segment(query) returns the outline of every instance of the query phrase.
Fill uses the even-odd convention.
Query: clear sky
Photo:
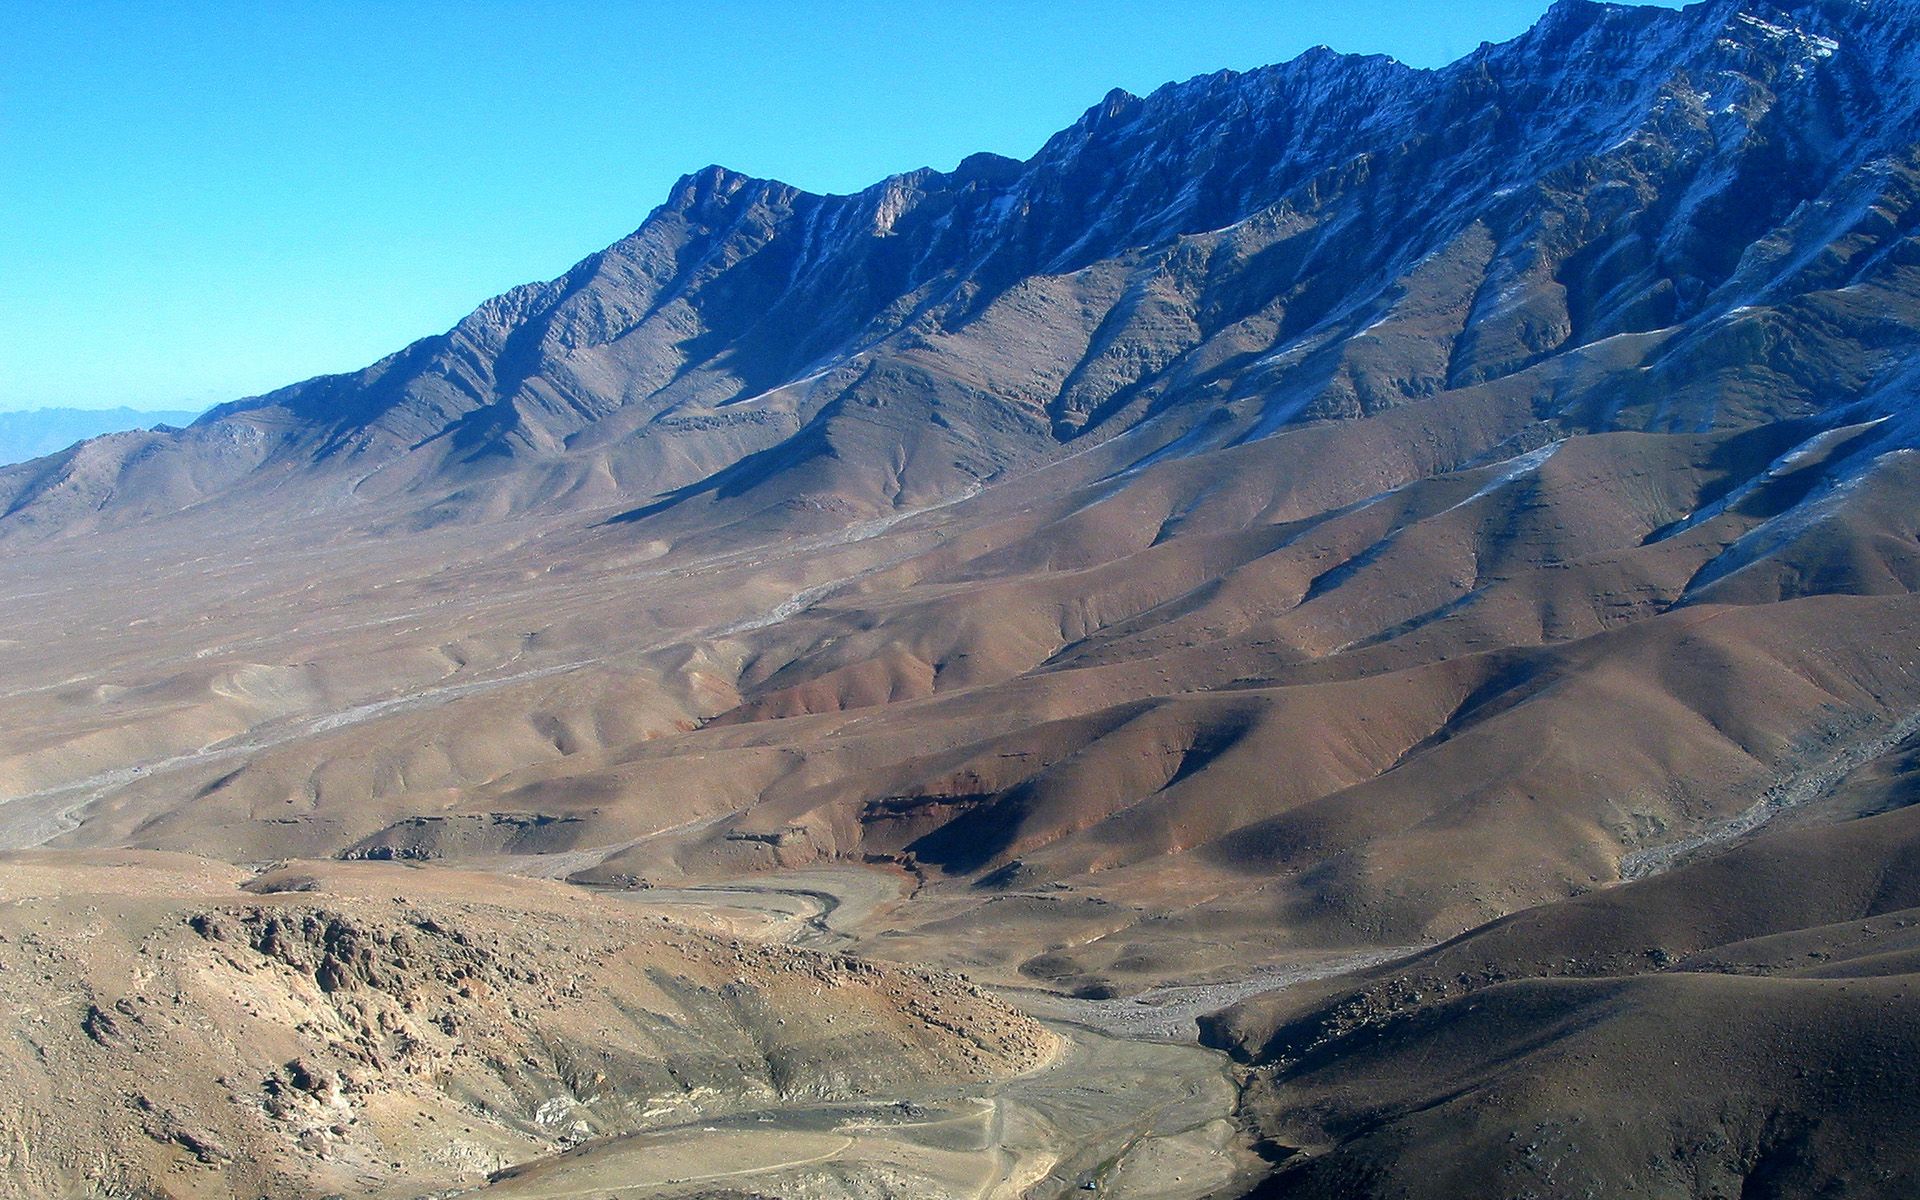
[[[249,395],[322,372],[353,369],[453,323],[483,299],[519,282],[550,277],[635,228],[678,175],[713,162],[814,190],[852,191],[900,169],[950,166],[977,149],[1024,157],[1115,85],[1141,93],[1169,80],[1286,59],[1317,43],[1433,67],[1527,28],[1548,0],[895,0],[713,0],[686,2],[340,0],[324,3],[203,0],[5,0],[0,5],[0,410],[46,405],[192,407]]]

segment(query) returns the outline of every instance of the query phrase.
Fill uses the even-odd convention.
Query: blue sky
[[[1433,67],[1527,28],[1548,0],[1268,0],[904,2],[717,0],[696,4],[529,1],[270,3],[7,0],[0,30],[0,410],[46,405],[192,407],[259,392],[322,372],[354,369],[455,321],[483,299],[519,282],[549,277],[636,227],[677,176],[713,161],[815,190],[852,191],[896,170],[950,166],[977,149],[1024,157],[1114,85],[1141,93],[1171,79],[1282,60],[1318,43]]]

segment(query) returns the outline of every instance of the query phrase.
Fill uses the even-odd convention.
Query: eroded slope
[[[904,1073],[928,1081],[980,1084],[1038,1067],[1057,1051],[1053,1035],[956,978],[775,945],[718,939],[553,886],[436,871],[292,865],[257,875],[175,855],[11,855],[1,871],[0,985],[9,1014],[0,1102],[1,1187],[11,1195],[229,1196],[350,1194],[411,1195],[482,1181],[489,1172],[593,1138],[749,1108],[890,1095]]]

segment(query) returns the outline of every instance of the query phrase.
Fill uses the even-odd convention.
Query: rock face
[[[1560,364],[1530,386],[1538,412],[1572,430],[1711,430],[1834,412],[1885,387],[1912,346],[1910,241],[1920,103],[1913,88],[1912,5],[1815,0],[1783,6],[1713,0],[1678,13],[1569,0],[1527,35],[1434,72],[1319,50],[1280,66],[1197,78],[1142,98],[1115,91],[1026,163],[976,155],[951,172],[914,171],[850,196],[817,196],[713,167],[685,178],[636,232],[554,280],[498,296],[452,329],[354,374],[317,379],[218,410],[185,433],[127,434],[0,474],[1,530],[18,538],[123,523],[205,500],[277,515],[345,508],[364,525],[414,525],[560,507],[690,512],[720,503],[729,522],[767,513],[829,525],[946,496],[1145,424],[1141,453],[1174,442],[1184,454],[1314,419],[1362,416]]]
[[[0,1096],[0,1195],[214,1196],[359,1194],[410,1195],[482,1182],[488,1171],[588,1139],[782,1103],[891,1095],[903,1072],[962,1085],[1030,1070],[1055,1052],[1053,1035],[956,978],[782,946],[731,942],[628,915],[560,888],[438,874],[404,900],[381,893],[401,882],[388,871],[320,866],[255,877],[177,856],[9,857],[0,889],[9,915],[0,924],[0,995],[6,999],[5,1084]]]

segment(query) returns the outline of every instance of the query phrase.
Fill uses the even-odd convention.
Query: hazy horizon
[[[197,417],[216,405],[187,403],[142,405],[106,402],[94,405],[68,404],[39,404],[28,402],[12,403],[0,400],[0,414],[31,415],[42,413],[77,412],[104,414],[125,413],[145,416],[191,415]]]

